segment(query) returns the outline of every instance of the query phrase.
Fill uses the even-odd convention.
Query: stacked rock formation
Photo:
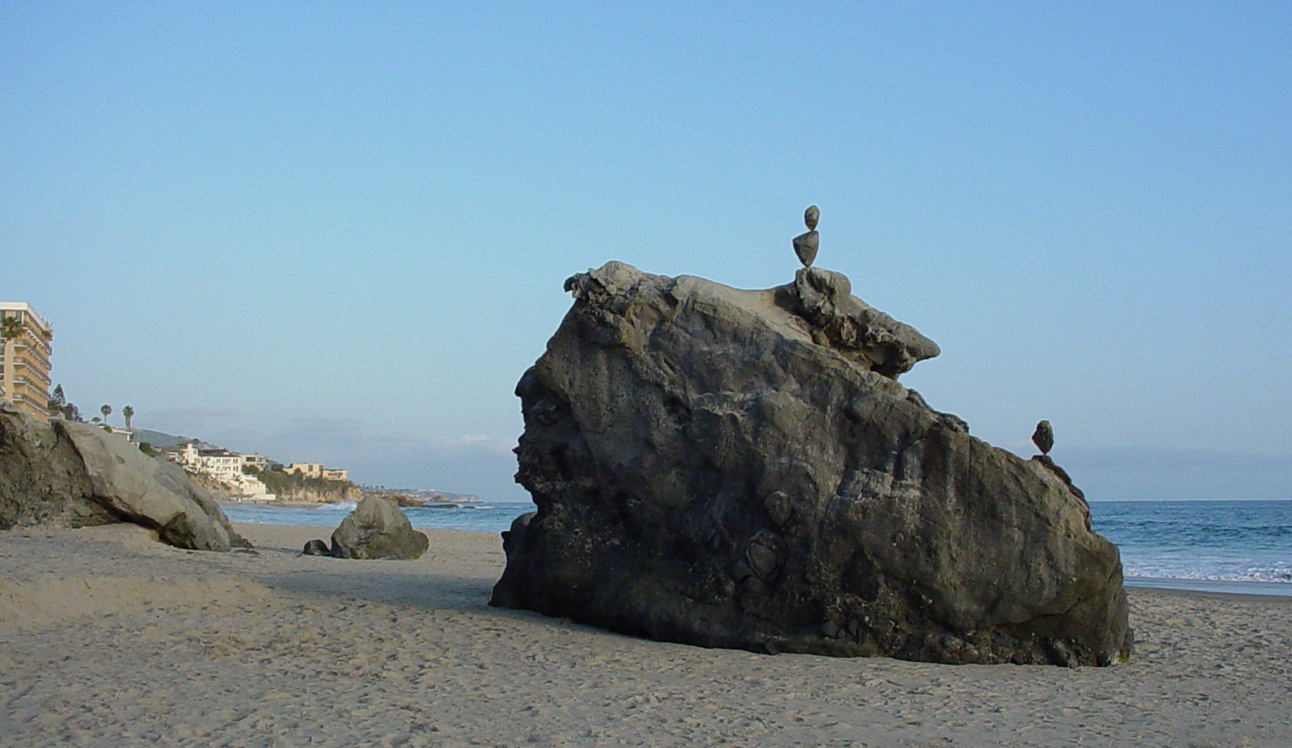
[[[51,425],[36,420],[0,400],[0,529],[44,524],[73,527],[129,522],[154,530],[161,541],[181,548],[223,551],[250,545],[233,530],[225,515],[206,490],[193,483],[178,465],[146,456],[124,438],[82,423],[55,420]]]
[[[792,284],[762,291],[740,291],[694,277],[663,278],[613,261],[565,282],[576,301],[540,358],[516,386],[525,420],[516,479],[532,493],[538,512],[518,519],[503,537],[508,562],[491,600],[494,605],[530,609],[643,636],[708,646],[845,655],[880,655],[952,663],[1108,664],[1128,655],[1131,640],[1117,548],[1089,529],[1088,506],[1051,461],[1025,460],[974,438],[957,417],[935,411],[895,378],[939,350],[931,340],[854,298],[843,275],[805,266]]]
[[[820,216],[820,212],[816,205],[811,205],[805,211],[804,218],[805,224],[809,230],[805,233],[798,236],[793,240],[793,245],[796,255],[805,267],[810,267],[813,263],[819,250],[819,234],[816,230]]]

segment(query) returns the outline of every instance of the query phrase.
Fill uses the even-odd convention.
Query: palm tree
[[[14,340],[21,336],[23,329],[23,323],[16,317],[5,316],[0,322],[0,337],[5,341]]]
[[[121,411],[125,421],[125,427],[127,430],[131,430],[131,420],[135,411],[131,405],[126,405]]]
[[[107,421],[107,418],[113,410],[109,405],[105,404],[101,406],[100,411],[103,415],[103,421],[106,425]]]

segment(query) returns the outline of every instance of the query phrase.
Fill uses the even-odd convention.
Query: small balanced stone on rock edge
[[[1041,420],[1038,424],[1032,436],[1032,441],[1036,445],[1043,455],[1048,455],[1054,444],[1054,435],[1052,427],[1048,420]]]

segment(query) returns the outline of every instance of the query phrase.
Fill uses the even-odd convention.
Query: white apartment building
[[[243,455],[223,448],[201,447],[193,443],[185,443],[167,451],[167,456],[192,471],[214,479],[241,493],[248,498],[259,501],[269,501],[276,500],[276,495],[268,493],[268,489],[262,481],[251,475],[244,474],[242,469],[245,464],[254,464],[268,465],[268,459],[259,455]]]
[[[332,480],[343,481],[348,480],[348,471],[344,469],[332,468],[327,468],[324,463],[292,463],[283,470],[288,473],[297,473],[309,478],[320,478],[326,480]]]
[[[324,463],[304,463],[292,462],[283,471],[287,473],[295,473],[300,474],[307,478],[321,478],[324,467]]]
[[[0,302],[0,338],[4,339],[0,347],[0,396],[9,401],[17,408],[42,421],[48,421],[48,410],[53,333],[51,325],[43,319],[26,302]],[[4,331],[9,327],[16,327],[16,334],[5,335]],[[7,320],[17,320],[16,324]]]

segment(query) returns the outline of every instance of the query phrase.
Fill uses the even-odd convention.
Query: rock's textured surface
[[[851,294],[851,283],[843,274],[819,268],[804,268],[797,271],[794,284],[772,290],[780,307],[793,310],[792,314],[807,324],[807,329],[814,341],[852,359],[863,367],[894,379],[909,370],[919,361],[935,357],[941,352],[938,345],[911,326],[896,321],[886,314],[869,306]]]
[[[413,529],[407,517],[395,502],[383,496],[369,496],[360,501],[355,510],[345,518],[333,533],[330,555],[340,558],[359,559],[384,559],[405,560],[418,558],[428,549],[429,541],[425,534]]]
[[[53,428],[22,413],[5,401],[0,400],[0,529],[47,524],[70,527],[105,524],[117,521],[107,510],[90,500],[92,487],[81,458],[69,439],[60,436]]]
[[[85,424],[57,420],[51,424],[41,423],[0,401],[0,528],[45,524],[73,527],[130,521],[156,531],[161,541],[183,548],[224,551],[249,545],[234,531],[218,505],[176,465],[146,456],[122,437]]]
[[[504,539],[508,562],[491,603],[526,608],[655,638],[710,646],[847,655],[881,654],[939,662],[1108,664],[1129,652],[1130,635],[1118,551],[1088,528],[1088,509],[1079,494],[1050,465],[1023,459],[971,437],[961,419],[934,411],[894,378],[938,350],[932,341],[850,296],[846,277],[814,268],[800,270],[793,284],[764,291],[739,291],[697,278],[652,276],[615,262],[566,281],[577,300],[538,362],[517,384],[525,420],[517,477],[538,503],[538,514],[517,519]]]

